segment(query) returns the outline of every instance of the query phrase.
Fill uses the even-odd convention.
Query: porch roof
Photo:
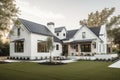
[[[23,37],[22,39],[17,39],[9,42],[11,42],[21,41],[25,41],[25,40]]]
[[[92,42],[93,40],[97,40],[95,39],[87,39],[83,40],[76,40],[72,41],[72,43],[76,43],[85,42]]]

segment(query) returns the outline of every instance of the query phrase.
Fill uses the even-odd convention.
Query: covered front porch
[[[92,40],[78,40],[67,43],[63,45],[63,53],[67,54],[69,56],[91,56],[95,54],[96,52],[96,42],[95,41],[91,39]]]

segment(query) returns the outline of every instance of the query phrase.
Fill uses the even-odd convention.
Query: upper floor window
[[[56,50],[59,50],[59,45],[57,43],[56,48]]]
[[[17,33],[18,36],[20,36],[20,28],[18,28]]]
[[[57,36],[59,36],[59,33],[57,33]]]
[[[16,46],[14,47],[15,49],[14,48],[15,52],[24,52],[24,41],[17,41],[13,44]]]
[[[86,38],[86,32],[82,32],[82,38]]]
[[[65,33],[62,35],[65,36]]]

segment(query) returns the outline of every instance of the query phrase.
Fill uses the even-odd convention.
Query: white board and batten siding
[[[29,45],[31,45],[30,38],[30,34],[25,27],[22,26],[24,25],[21,25],[20,36],[17,35],[17,27],[13,27],[13,33],[14,34],[10,35],[10,56],[17,57],[27,57],[31,55],[30,48],[31,50],[31,46]],[[19,40],[17,39],[25,39],[24,44],[24,52],[15,52],[15,47],[14,49],[15,46],[13,41],[15,40]]]
[[[46,41],[49,36],[39,35],[41,34],[36,34],[32,33],[31,36],[31,59],[33,59],[38,58],[38,59],[42,57],[44,58],[45,57],[49,57],[50,55],[50,53],[48,52],[38,52],[37,49],[37,42],[38,40],[45,41]],[[59,50],[56,50],[56,47],[54,47],[54,49],[51,53],[52,56],[60,56],[60,55],[62,52],[61,46],[62,47],[60,43],[58,43],[54,42],[54,44],[53,42],[54,46],[56,46],[57,43],[59,46]]]
[[[61,32],[59,32],[55,33],[56,37],[58,37],[60,39],[65,39],[66,37],[66,30],[63,28]],[[57,36],[57,33],[59,33],[59,36]],[[65,37],[64,35],[65,33]]]

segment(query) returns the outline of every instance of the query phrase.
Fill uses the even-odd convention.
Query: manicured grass
[[[105,62],[89,61],[78,61],[78,62],[66,64],[64,65],[45,65],[34,63],[27,63],[23,62],[19,63],[0,64],[0,80],[120,80],[120,69],[116,69],[108,68],[108,65],[112,64],[112,62]]]

